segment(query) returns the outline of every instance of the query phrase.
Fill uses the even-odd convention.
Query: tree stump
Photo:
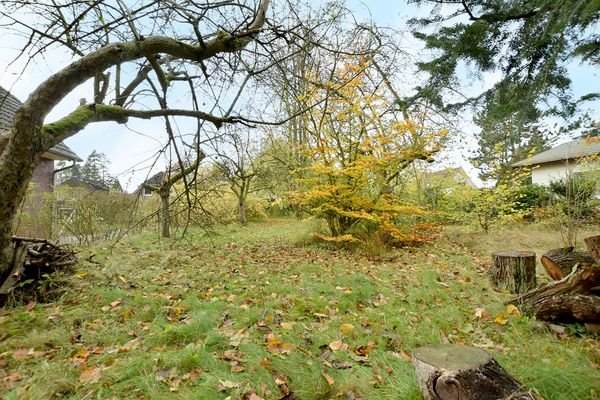
[[[535,253],[526,251],[506,251],[492,253],[492,266],[489,273],[492,284],[497,288],[506,289],[513,293],[520,293],[528,291],[536,286],[536,269]]]
[[[586,252],[575,252],[573,247],[567,247],[563,248],[552,249],[541,256],[541,262],[548,275],[554,280],[560,280],[571,273],[572,268],[577,264],[593,264],[595,261],[591,254]]]
[[[585,243],[587,248],[596,262],[600,264],[600,235],[595,236],[589,237],[584,239],[584,243]]]
[[[414,351],[412,357],[412,362],[415,368],[419,388],[425,400],[496,400],[500,399],[523,400],[533,400],[537,398],[524,390],[521,384],[503,369],[485,350],[470,346],[450,344],[442,344],[418,348]]]

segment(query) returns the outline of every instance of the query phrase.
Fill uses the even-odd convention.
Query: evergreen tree
[[[414,35],[425,42],[426,48],[437,52],[433,59],[419,63],[419,68],[431,76],[428,81],[408,102],[425,96],[439,105],[448,106],[449,98],[443,97],[460,87],[457,72],[464,69],[465,64],[472,68],[476,76],[483,72],[502,72],[501,80],[487,92],[501,92],[505,98],[512,98],[516,105],[527,108],[535,105],[542,101],[548,101],[548,111],[570,117],[576,106],[569,93],[571,83],[567,75],[566,65],[576,57],[595,65],[600,65],[600,36],[592,28],[600,18],[600,7],[597,0],[566,0],[558,2],[545,0],[471,0],[467,1],[445,0],[435,0],[436,6],[428,18],[415,19],[410,22],[415,29]],[[485,99],[484,92],[450,106],[459,107]],[[597,94],[585,95],[586,100],[597,99]],[[435,31],[423,32],[428,28],[434,27]],[[425,3],[429,0],[414,0],[418,3]]]
[[[95,150],[94,149],[87,158],[81,169],[81,177],[91,181],[105,184],[106,186],[110,186],[110,181],[112,181],[112,178],[108,172],[109,161],[104,153],[100,153]]]
[[[477,136],[478,140],[478,150],[476,156],[472,159],[481,170],[480,177],[484,180],[494,179],[497,185],[510,175],[511,164],[525,158],[531,154],[547,149],[548,134],[538,122],[542,113],[533,104],[520,104],[514,97],[506,97],[509,92],[500,91],[488,94],[485,107],[474,119],[481,130]]]
[[[76,163],[72,167],[58,173],[56,179],[58,183],[60,183],[72,178],[78,178],[85,181],[96,184],[100,184],[110,189],[121,192],[122,188],[118,179],[110,175],[108,169],[110,162],[106,155],[103,153],[93,150],[88,156],[83,164]],[[59,161],[57,164],[57,170],[68,166],[67,162],[63,161]]]

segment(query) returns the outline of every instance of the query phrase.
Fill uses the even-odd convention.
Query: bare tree
[[[261,172],[262,163],[258,156],[258,153],[253,146],[253,139],[250,131],[246,131],[236,130],[221,136],[213,142],[213,148],[214,154],[213,158],[215,165],[221,176],[225,180],[236,197],[238,209],[239,222],[243,225],[246,225],[248,221],[247,214],[247,199],[249,194],[259,189],[253,183]]]
[[[199,164],[205,157],[204,153],[201,153],[188,165],[182,169],[179,165],[172,166],[170,165],[165,172],[160,175],[160,181],[155,184],[153,184],[146,182],[142,184],[143,188],[158,194],[160,198],[160,225],[161,235],[163,238],[167,238],[171,236],[170,231],[170,223],[171,219],[170,210],[170,197],[173,186],[177,183],[183,180],[189,175],[197,172]]]
[[[68,49],[73,55],[72,62],[48,78],[35,89],[17,112],[10,132],[0,140],[0,282],[10,273],[13,254],[11,239],[12,223],[40,157],[48,149],[95,122],[110,121],[125,124],[131,118],[164,118],[167,124],[175,117],[189,117],[198,120],[198,134],[206,122],[218,127],[228,123],[252,124],[258,122],[247,116],[235,115],[235,106],[223,107],[224,100],[239,84],[242,76],[255,75],[255,71],[244,70],[243,58],[266,58],[265,64],[274,62],[271,56],[278,46],[290,46],[282,38],[286,35],[267,19],[270,0],[245,0],[208,2],[159,0],[135,3],[130,9],[125,1],[98,0],[91,2],[71,1],[29,2],[6,0],[0,6],[0,28],[10,30],[26,38],[20,57],[33,59],[54,48]],[[81,105],[55,122],[46,121],[47,114],[77,87],[89,80],[93,81],[92,101]],[[182,89],[187,91],[190,106],[182,108],[170,106],[172,95],[181,94]],[[183,142],[168,129],[168,141],[173,144]],[[207,107],[203,107],[200,98],[215,100]],[[36,16],[33,20],[25,18],[28,13]],[[177,153],[178,162],[182,164],[183,156]]]

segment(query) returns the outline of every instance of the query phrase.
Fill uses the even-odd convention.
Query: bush
[[[210,190],[203,193],[197,192],[193,195],[191,211],[188,216],[188,205],[184,195],[176,200],[172,207],[172,221],[177,226],[185,226],[188,222],[193,225],[207,227],[216,224],[227,224],[239,222],[238,201],[234,193],[227,189],[221,191]],[[246,215],[249,221],[256,221],[263,220],[267,217],[269,205],[267,200],[259,196],[253,194],[249,194],[246,200]]]
[[[72,236],[80,243],[88,244],[96,240],[103,240],[115,238],[123,234],[133,225],[134,217],[133,213],[135,197],[126,193],[114,192],[92,191],[82,188],[61,187],[55,190],[57,222],[57,228],[55,236]]]
[[[544,186],[536,184],[526,184],[518,187],[516,191],[517,200],[514,207],[518,210],[526,211],[533,210],[533,209],[546,207],[552,203],[552,195],[550,189]]]

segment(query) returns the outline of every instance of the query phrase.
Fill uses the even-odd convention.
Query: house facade
[[[54,162],[58,160],[82,161],[66,144],[60,143],[42,155],[39,163],[32,177],[29,190],[18,217],[14,229],[15,234],[38,237],[49,237],[51,233],[52,219],[53,215],[52,204],[48,204],[50,200],[49,195],[53,190],[55,173]],[[22,103],[14,96],[0,86],[0,136],[8,135],[15,115]]]
[[[563,180],[574,175],[591,171],[600,171],[600,138],[580,138],[560,145],[513,164],[513,167],[526,167],[531,168],[531,173],[532,183],[544,186],[549,186],[552,181]]]

